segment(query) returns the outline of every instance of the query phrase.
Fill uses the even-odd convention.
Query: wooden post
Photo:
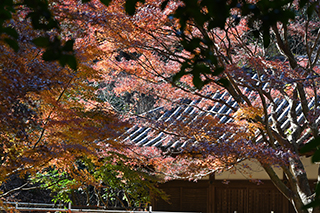
[[[209,180],[209,206],[208,211],[210,212],[214,212],[215,210],[215,175],[213,172],[211,175],[210,173]]]
[[[71,208],[71,202],[69,202],[68,205],[68,213],[72,213]]]

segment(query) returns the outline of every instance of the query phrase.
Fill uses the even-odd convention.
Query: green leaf
[[[189,43],[190,47],[193,49],[195,49],[199,47],[200,46],[200,42],[203,41],[199,38],[192,38]]]
[[[19,49],[19,46],[17,41],[12,39],[6,38],[4,40],[16,53]]]
[[[100,0],[100,2],[107,6],[109,6],[109,5],[111,2],[111,0]]]
[[[164,10],[167,5],[169,1],[170,0],[166,0],[162,2],[161,6],[161,10]]]
[[[63,68],[67,63],[68,57],[63,56],[59,58],[59,63]]]
[[[58,60],[60,55],[59,53],[55,51],[50,48],[46,50],[43,54],[42,59],[46,61],[51,61]]]
[[[216,82],[217,84],[221,86],[225,87],[229,86],[230,82],[225,78],[221,78],[217,81]]]
[[[270,35],[269,28],[265,30],[264,29],[263,36],[263,40],[264,48],[267,48],[269,46],[270,42]]]
[[[200,74],[202,73],[207,74],[212,74],[212,73],[211,69],[207,66],[203,64],[196,64],[194,67],[193,72],[196,72]]]
[[[301,8],[305,6],[309,1],[307,0],[300,0],[299,3],[299,8]]]
[[[315,188],[315,193],[316,197],[319,197],[320,195],[320,186],[318,183]]]
[[[139,1],[135,0],[126,0],[125,7],[125,11],[130,15],[134,15],[135,11],[136,3]]]
[[[217,76],[221,74],[222,72],[223,74],[224,68],[225,67],[218,67],[214,70],[213,75],[216,76]]]
[[[203,81],[202,81],[199,73],[195,72],[194,74],[193,72],[193,83],[196,88],[200,90],[204,85],[203,86]]]
[[[32,40],[32,41],[36,46],[46,48],[44,47],[48,47],[50,45],[50,41],[48,37],[39,37]]]
[[[172,79],[173,82],[176,82],[180,80],[180,78],[184,76],[185,74],[186,76],[186,72],[182,71],[180,71],[174,75]]]
[[[206,59],[210,61],[207,61],[212,64],[217,65],[218,61],[216,56],[210,51],[204,54]]]
[[[309,152],[317,148],[320,144],[320,137],[317,137],[313,139],[302,147],[299,151],[301,154]]]
[[[26,16],[31,18],[31,22],[34,29],[42,29],[42,25],[44,24],[40,24],[39,21],[41,18],[39,14],[35,12],[32,12],[30,13]]]
[[[308,7],[306,11],[306,12],[309,18],[310,17],[311,17],[316,8],[316,4],[314,3],[309,6]]]
[[[253,34],[255,38],[259,38],[260,34],[258,30],[256,29],[252,31]]]
[[[9,27],[7,27],[3,29],[2,28],[2,32],[6,33],[6,34],[11,36],[16,39],[18,39],[19,36],[17,32],[14,28]]]
[[[188,73],[185,71],[185,70],[189,68],[190,68],[190,66],[188,62],[187,61],[183,63],[182,64],[179,72],[173,76],[172,81],[175,82],[181,80],[179,79]]]
[[[200,46],[200,42],[203,41],[199,38],[194,38],[190,40],[187,40],[185,39],[181,41],[181,45],[185,48],[184,49],[190,52],[194,52],[194,50]]]
[[[73,48],[74,40],[70,40],[66,42],[62,50],[65,51],[73,51]]]
[[[311,159],[313,163],[318,162],[320,162],[320,149],[319,149],[317,150],[316,150],[312,157],[312,159]]]
[[[68,55],[67,59],[67,63],[71,69],[76,70],[77,70],[77,61],[74,55]]]
[[[13,18],[12,17],[11,13],[9,11],[2,9],[0,9],[0,20],[5,20]]]
[[[303,209],[313,208],[319,206],[320,206],[320,199],[317,199],[313,201],[306,205],[301,208]]]
[[[46,28],[48,29],[59,28],[59,25],[57,21],[53,19],[50,19],[50,20],[46,26],[48,26]]]

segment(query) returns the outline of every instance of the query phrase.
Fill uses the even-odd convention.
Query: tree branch
[[[277,42],[278,49],[279,49],[281,53],[282,53],[288,58],[290,66],[294,69],[295,68],[298,66],[297,62],[294,57],[294,56],[291,51],[290,52],[289,46],[286,46],[283,41],[278,30],[277,26],[273,25],[272,28],[275,34]]]

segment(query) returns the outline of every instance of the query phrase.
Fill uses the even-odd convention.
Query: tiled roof
[[[180,105],[169,110],[162,107],[158,107],[143,114],[143,116],[158,123],[164,122],[174,124],[176,120],[190,126],[196,123],[202,117],[209,114],[219,119],[219,123],[229,123],[234,121],[231,115],[231,113],[235,112],[234,109],[239,109],[239,105],[229,93],[225,90],[218,92],[209,97],[212,99],[224,100],[226,104],[219,102],[217,102],[203,110],[196,106],[205,99],[201,98],[194,100],[181,100]],[[184,148],[188,144],[197,142],[191,139],[185,140],[175,137],[169,137],[165,130],[161,131],[140,124],[133,127],[126,132],[126,140],[130,140],[138,146],[149,146],[157,147],[163,150],[172,150],[179,151]],[[286,99],[279,96],[279,98],[275,98],[274,101],[277,107],[275,111],[278,122],[281,124],[281,129],[286,133],[290,127],[290,120],[287,118],[290,111],[290,104]],[[297,116],[298,124],[303,124],[306,120],[302,112],[302,107],[300,102],[295,109]],[[249,100],[255,100],[258,96],[257,92],[253,90],[251,91],[247,88],[242,88],[242,92],[247,96]],[[310,131],[306,131],[299,139],[299,141],[308,141],[311,137]],[[308,105],[309,109],[315,106],[315,99],[314,97],[309,100]],[[257,142],[262,141],[262,137],[256,131],[256,138]],[[266,80],[262,87],[264,89],[270,85]],[[251,78],[258,80],[257,73]],[[320,116],[316,121],[318,125],[320,122]],[[271,117],[268,117],[270,124],[272,121]],[[272,106],[269,104],[268,109]]]

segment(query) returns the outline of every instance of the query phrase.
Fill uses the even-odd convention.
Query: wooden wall
[[[221,180],[203,180],[196,182],[180,181],[172,181],[161,185],[160,188],[164,190],[170,197],[170,204],[160,199],[153,202],[153,210],[174,211],[187,211],[209,213],[234,213],[235,211],[238,213],[269,213],[272,211],[275,213],[279,212],[294,213],[294,211],[290,203],[286,199],[274,186],[270,180],[264,180],[263,184],[257,185],[246,180],[231,180],[228,184],[224,184]]]

